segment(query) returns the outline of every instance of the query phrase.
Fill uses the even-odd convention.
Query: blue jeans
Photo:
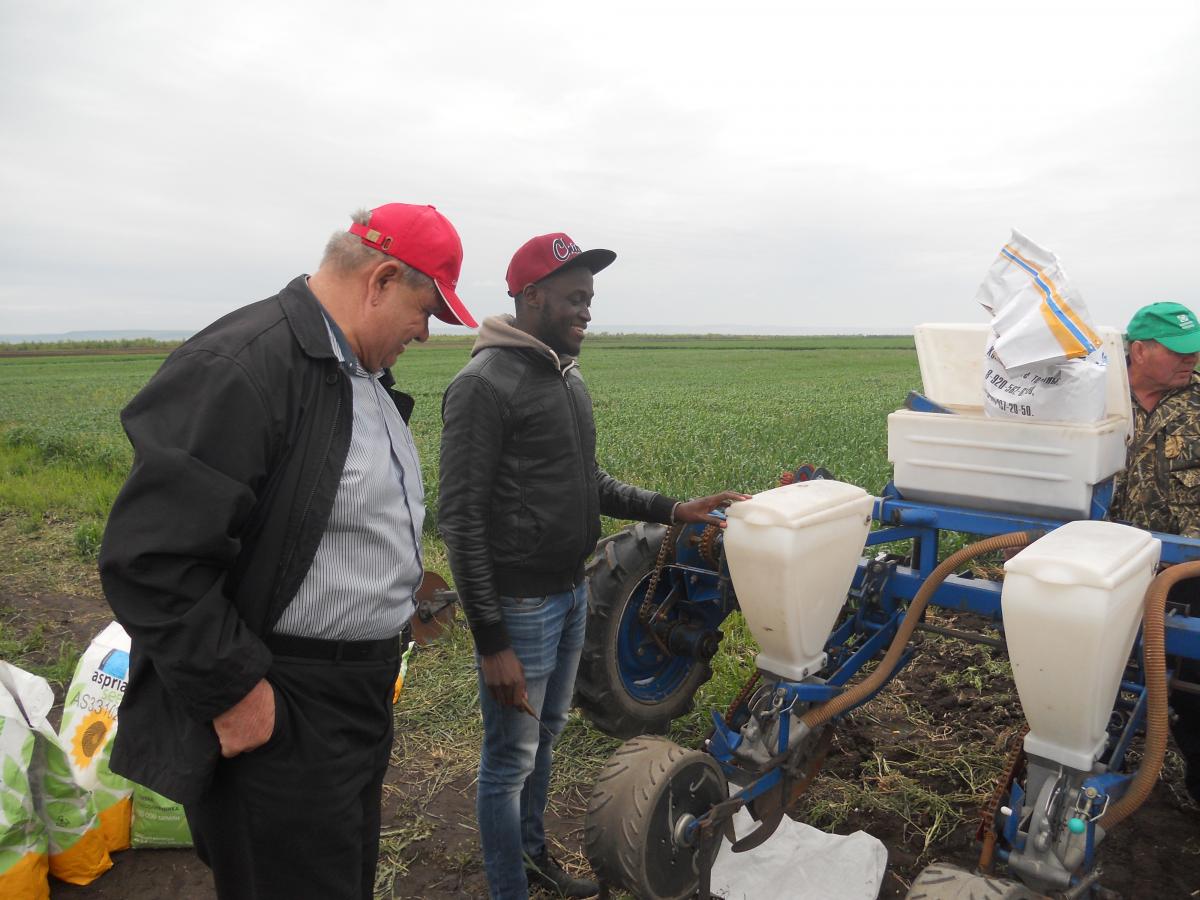
[[[586,582],[568,591],[543,597],[525,598],[501,597],[504,619],[513,650],[523,666],[529,702],[541,719],[541,724],[515,708],[498,706],[479,675],[479,687],[484,729],[477,793],[477,810],[485,869],[492,900],[526,900],[528,891],[522,852],[535,856],[545,849],[543,817],[547,801],[553,744],[565,725],[585,634],[587,607]]]

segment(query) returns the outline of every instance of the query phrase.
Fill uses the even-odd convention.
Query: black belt
[[[398,637],[376,640],[351,641],[319,639],[286,635],[269,635],[264,642],[275,655],[334,661],[368,661],[397,659],[400,653]]]

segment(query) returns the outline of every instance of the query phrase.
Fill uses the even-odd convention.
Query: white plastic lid
[[[1111,522],[1080,520],[1070,522],[1051,532],[1022,550],[1004,564],[1005,574],[1020,574],[1050,584],[1079,585],[1109,589],[1124,581],[1131,567],[1157,564],[1162,544],[1147,531]]]
[[[753,525],[795,528],[842,516],[869,514],[872,498],[867,492],[858,486],[827,479],[817,479],[776,488],[754,495],[751,499],[733,503],[726,511],[727,518]]]

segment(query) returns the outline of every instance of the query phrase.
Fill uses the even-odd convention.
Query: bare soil
[[[1162,900],[1200,896],[1200,810],[1184,790],[1182,762],[1172,747],[1159,783],[1144,805],[1102,842],[1098,857],[1103,887],[1126,900]],[[1011,747],[1025,722],[1011,682],[950,690],[938,684],[939,674],[977,663],[983,655],[978,647],[954,641],[927,648],[901,677],[913,697],[933,718],[920,739],[927,745],[944,739],[954,745],[992,746],[998,750]],[[899,817],[863,816],[853,816],[837,829],[844,834],[860,828],[881,840],[889,850],[889,867],[879,897],[903,899],[912,880],[933,860],[973,870],[979,861],[981,844],[977,839],[979,820],[972,817],[937,842],[924,857],[922,836]],[[903,770],[906,756],[896,748],[896,731],[903,737],[912,723],[899,715],[843,730],[824,770],[848,774],[879,751]],[[934,791],[951,789],[932,781],[924,786]]]
[[[428,784],[412,784],[401,759],[396,760],[386,780],[384,794],[385,870],[392,873],[391,897],[431,900],[486,897],[474,818],[474,783],[466,777],[441,785],[431,797]],[[1144,807],[1105,840],[1100,857],[1105,887],[1130,900],[1200,897],[1200,810],[1183,791],[1179,761],[1176,757]],[[1004,742],[1022,722],[1016,699],[995,702],[995,691],[968,686],[949,691],[937,685],[937,675],[951,666],[973,665],[970,648],[954,651],[955,644],[944,643],[922,656],[903,677],[908,702],[920,703],[950,741]],[[190,850],[131,850],[116,855],[114,869],[86,888],[54,882],[50,893],[53,899],[115,900],[138,897],[171,897],[175,900],[208,900],[215,897],[207,871]],[[847,833],[861,828],[880,839],[888,849],[890,866],[879,897],[903,897],[918,872],[935,859],[972,869],[979,856],[975,821],[965,822],[926,851],[922,834],[900,818],[863,813],[846,819],[836,830]],[[83,648],[110,617],[105,603],[93,597],[43,593],[12,595],[0,591],[0,605],[16,612],[9,626],[19,630],[40,625],[47,637],[69,639]],[[894,714],[858,718],[840,731],[825,769],[849,778],[880,749],[890,754],[887,758],[903,769],[905,756],[895,748],[913,725],[899,706]],[[562,843],[556,848],[570,868],[584,868],[581,854],[583,807],[578,799],[560,798],[559,815],[550,812],[547,831]],[[952,790],[948,785],[929,784],[931,790]],[[419,828],[411,811],[421,809]]]

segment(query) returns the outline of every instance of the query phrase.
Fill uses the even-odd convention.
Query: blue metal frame
[[[1017,531],[1048,532],[1064,525],[1064,521],[904,500],[890,483],[874,504],[873,516],[879,527],[868,535],[866,548],[899,542],[911,543],[908,565],[890,564],[881,585],[872,581],[870,558],[861,560],[850,593],[861,601],[836,626],[825,648],[830,659],[816,683],[779,682],[785,710],[797,703],[822,702],[836,695],[867,662],[880,656],[890,644],[910,602],[936,566],[943,531],[984,537]],[[670,591],[679,591],[671,613],[715,630],[738,604],[724,563],[717,572],[699,553],[700,525],[684,527],[677,540],[675,562],[663,574],[658,592],[664,600]],[[1094,818],[1100,816],[1102,804],[1123,794],[1130,777],[1119,773],[1129,742],[1144,723],[1146,699],[1143,684],[1126,679],[1121,691],[1134,699],[1119,698],[1118,705],[1129,710],[1123,726],[1113,728],[1106,760],[1109,771],[1083,783],[1097,790],[1095,815],[1087,815],[1086,866],[1090,866],[1094,845]],[[953,575],[945,579],[930,599],[930,607],[965,611],[990,618],[1002,629],[999,582]],[[1169,655],[1200,660],[1200,618],[1169,616],[1166,626],[1166,647]],[[707,749],[729,775],[739,772],[733,756],[743,737],[713,711],[714,732]],[[639,602],[628,603],[635,616],[628,624],[629,640],[620,643],[619,667],[623,673],[647,675],[646,665],[636,659],[636,649],[653,640],[635,618]],[[1200,540],[1155,533],[1162,543],[1161,562],[1174,563],[1200,559]],[[650,700],[667,689],[678,673],[667,665],[632,683]],[[775,787],[784,776],[776,765],[733,796],[747,803]],[[1015,814],[999,826],[1002,843],[1020,850]],[[1104,516],[1112,484],[1099,486],[1093,506],[1093,519]],[[776,752],[783,753],[788,743],[788,716],[782,716]],[[1020,810],[1023,793],[1020,783],[1012,785],[1010,807]],[[911,655],[906,653],[896,672],[906,665]],[[1003,845],[997,850],[1001,860],[1008,857]],[[695,660],[678,660],[689,669]],[[1142,652],[1140,637],[1135,651]]]
[[[649,581],[648,575],[634,591],[631,600],[625,605],[617,633],[618,667],[624,688],[630,696],[647,703],[661,702],[682,684],[695,663],[694,659],[665,654],[651,633],[639,620],[639,613]],[[732,609],[733,593],[722,588],[729,581],[710,569],[701,569],[678,563],[666,566],[655,591],[655,600],[660,604],[670,601],[668,620],[685,619],[691,625],[716,631]]]
[[[903,500],[890,484],[882,497],[876,498],[872,516],[882,526],[869,534],[867,547],[898,541],[915,541],[914,558],[910,566],[898,568],[886,587],[893,597],[911,600],[937,564],[937,552],[942,531],[986,537],[1016,531],[1048,532],[1064,525],[1065,521],[969,509]],[[1000,583],[950,576],[929,601],[931,606],[967,611],[1000,621]],[[1166,650],[1167,654],[1200,660],[1200,618],[1169,616],[1166,625]],[[1161,562],[1172,564],[1200,559],[1200,540],[1161,533],[1153,533],[1162,543]],[[855,578],[856,586],[862,581],[865,567],[865,560]]]
[[[721,624],[737,606],[727,572],[716,572],[700,554],[698,546],[703,526],[692,525],[683,528],[677,540],[674,562],[665,566],[655,591],[655,599],[658,604],[669,603],[667,621],[682,621],[693,627],[717,632]],[[697,661],[689,657],[672,656],[664,653],[659,643],[638,617],[651,576],[647,574],[635,588],[624,608],[617,632],[618,669],[624,689],[632,697],[647,704],[661,701],[680,687]]]

